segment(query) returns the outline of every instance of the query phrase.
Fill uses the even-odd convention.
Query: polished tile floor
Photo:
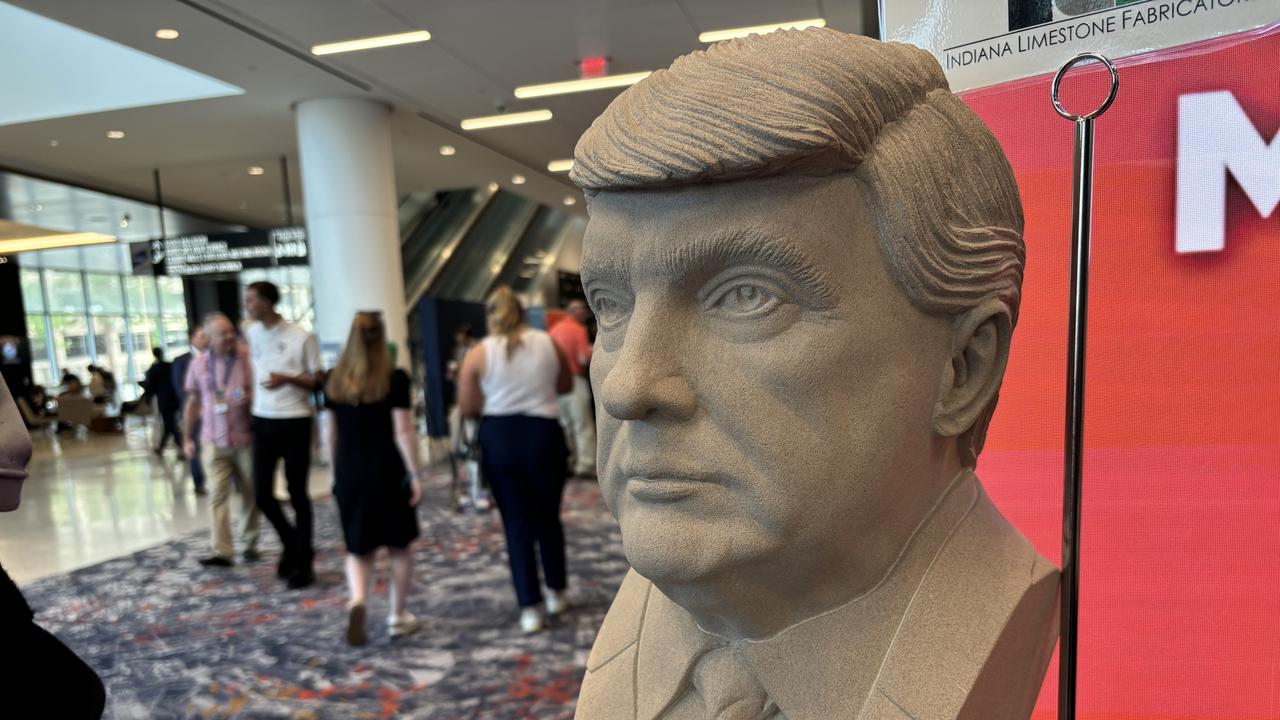
[[[210,519],[207,498],[196,496],[185,463],[178,461],[172,445],[161,459],[151,453],[151,429],[144,421],[131,422],[125,434],[78,437],[38,433],[33,436],[35,451],[19,509],[11,513],[0,513],[0,563],[19,585],[161,544],[191,532],[209,528]],[[330,483],[327,471],[316,467],[311,477],[311,494],[316,497],[328,494]]]

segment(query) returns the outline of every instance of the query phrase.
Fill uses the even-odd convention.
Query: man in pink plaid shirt
[[[239,342],[232,321],[222,313],[209,316],[204,325],[210,342],[209,351],[191,363],[186,380],[187,403],[184,417],[185,445],[189,455],[195,452],[194,433],[198,418],[203,447],[201,460],[211,487],[210,503],[212,514],[212,555],[198,560],[205,567],[229,567],[234,565],[234,546],[231,535],[230,496],[233,483],[241,496],[242,515],[240,536],[244,546],[243,557],[248,563],[259,559],[257,545],[261,515],[255,503],[252,485],[252,459],[251,404],[253,392],[253,376],[247,348]]]

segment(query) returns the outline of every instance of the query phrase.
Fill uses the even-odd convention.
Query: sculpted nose
[[[688,355],[678,332],[668,318],[653,317],[654,313],[647,313],[647,317],[636,314],[630,319],[623,344],[606,374],[600,389],[601,407],[611,416],[620,420],[642,420],[657,416],[673,419],[686,419],[692,416],[696,408],[696,396],[686,377],[684,364]]]

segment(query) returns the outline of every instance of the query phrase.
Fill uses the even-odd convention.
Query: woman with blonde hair
[[[466,417],[481,417],[479,432],[483,471],[490,484],[502,518],[513,580],[521,610],[520,627],[529,634],[543,628],[543,602],[537,560],[540,554],[546,583],[545,614],[555,616],[565,609],[564,591],[567,585],[563,528],[560,519],[560,505],[567,473],[568,450],[559,423],[558,395],[572,390],[572,375],[566,358],[546,332],[528,327],[518,298],[510,288],[500,287],[490,296],[487,306],[489,336],[470,350],[464,359],[459,385],[459,407]]]
[[[409,545],[419,534],[416,508],[421,498],[418,444],[411,409],[409,376],[394,366],[380,312],[358,312],[353,322],[347,343],[325,386],[326,406],[332,413],[329,429],[334,477],[333,493],[339,508],[347,550],[346,573],[350,592],[347,643],[358,646],[367,643],[365,604],[377,549],[386,546],[390,557],[391,577],[389,631],[393,638],[413,632],[420,623],[404,606],[413,571]]]

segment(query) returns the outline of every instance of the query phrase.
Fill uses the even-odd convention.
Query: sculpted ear
[[[989,299],[954,319],[950,359],[943,371],[933,418],[933,428],[937,434],[946,437],[958,436],[973,428],[984,416],[986,411],[995,401],[1007,363],[1012,329],[1011,317],[1004,303],[994,299]]]

